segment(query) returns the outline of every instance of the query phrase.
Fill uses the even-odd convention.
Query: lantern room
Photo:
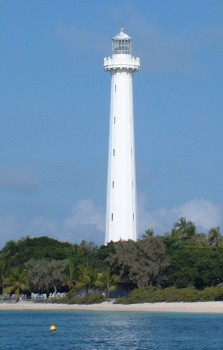
[[[130,37],[125,33],[123,28],[121,28],[120,33],[113,37],[112,40],[112,51],[113,55],[120,54],[126,54],[131,55],[132,41],[131,37]]]

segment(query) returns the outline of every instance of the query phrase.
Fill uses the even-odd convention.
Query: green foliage
[[[208,235],[207,240],[207,244],[212,247],[215,248],[223,248],[223,239],[220,233],[220,227],[218,226],[215,228],[210,229]]]
[[[192,240],[196,233],[196,228],[194,224],[190,221],[187,221],[186,218],[182,217],[181,217],[178,222],[177,221],[174,225],[174,227],[172,230],[171,236],[177,240]]]
[[[41,260],[30,260],[25,264],[26,266],[29,279],[32,290],[37,292],[41,291],[48,292],[52,289],[56,294],[57,291],[62,285],[66,281],[65,274],[66,269],[68,264],[67,260],[49,260],[43,259]]]
[[[164,302],[179,302],[214,301],[218,301],[223,300],[223,287],[210,287],[203,290],[198,290],[193,287],[189,287],[180,289],[177,289],[173,287],[162,289],[155,287],[144,287],[146,288],[136,289],[131,292],[128,297],[125,297],[118,300],[117,303],[127,304],[136,303],[144,303],[149,302],[147,303]]]
[[[142,236],[143,239],[145,239],[150,237],[154,237],[154,233],[153,229],[149,228],[149,230],[148,228]]]
[[[105,301],[105,297],[103,295],[95,293],[96,294],[88,294],[84,296],[78,298],[70,299],[68,303],[69,304],[96,304],[101,303]]]
[[[67,276],[66,280],[66,284],[68,285],[68,287],[70,290],[74,288],[76,281],[76,269],[74,264],[71,260],[70,258],[67,265],[66,273],[67,271],[66,276]]]
[[[22,267],[25,263],[31,259],[36,260],[47,259],[62,260],[66,259],[72,248],[72,245],[68,243],[63,243],[51,238],[45,237],[33,238],[27,237],[17,241],[9,241],[5,246],[2,251],[5,256],[5,261],[9,268],[16,267]]]
[[[105,266],[109,265],[107,263],[107,257],[114,254],[115,252],[114,242],[112,241],[110,242],[106,245],[102,245],[98,250],[97,255],[100,260],[104,262],[104,266]]]
[[[87,295],[88,293],[89,288],[93,288],[95,287],[95,283],[97,279],[97,271],[91,268],[92,267],[87,264],[85,265],[80,264],[82,265],[79,265],[79,269],[80,275],[79,273],[79,278],[76,284],[76,287],[79,288],[85,287],[86,291]]]
[[[106,297],[110,298],[109,297],[109,293],[111,289],[117,285],[120,281],[120,276],[113,273],[112,272],[111,268],[106,268],[108,269],[100,273],[98,273],[97,279],[95,285],[100,288],[105,288],[106,290]]]
[[[128,290],[150,286],[166,288],[166,293],[172,287],[186,290],[190,285],[196,289],[190,289],[196,298],[197,289],[207,293],[207,288],[223,282],[223,239],[221,235],[219,226],[211,229],[208,234],[198,233],[194,224],[182,216],[176,223],[170,233],[163,236],[155,236],[152,228],[146,231],[141,240],[112,242],[98,248],[94,243],[84,241],[80,244],[63,243],[47,237],[32,238],[28,237],[15,241],[8,241],[5,246],[0,252],[0,293],[5,293],[5,287],[9,289],[9,282],[10,278],[15,281],[15,268],[17,268],[20,274],[26,274],[27,267],[31,291],[39,292],[63,290],[85,287],[87,293],[89,289],[105,288],[109,297],[109,290],[117,284],[122,284]]]
[[[19,298],[20,293],[24,291],[29,291],[29,288],[28,277],[25,271],[20,271],[19,268],[16,267],[12,268],[10,275],[8,276],[10,277],[5,278],[4,282],[5,286],[5,293],[9,294],[13,293],[16,294],[17,298]]]
[[[217,249],[213,249],[209,247],[199,247],[186,244],[179,247],[172,247],[169,252],[170,256],[170,266],[167,273],[167,280],[169,285],[173,285],[179,288],[184,288],[188,286],[188,285],[192,285],[199,289],[202,289],[209,286],[216,285],[219,281],[223,281],[223,249],[221,248]]]
[[[168,266],[168,262],[167,257],[165,251],[165,247],[162,241],[159,237],[154,237],[150,236],[145,239],[135,242],[131,240],[125,241],[121,241],[114,243],[115,253],[108,258],[109,261],[112,267],[118,271],[123,281],[128,280],[128,282],[133,283],[139,288],[144,286],[153,285],[157,285],[161,283],[163,273]]]
[[[1,290],[2,294],[5,294],[4,288],[5,284],[5,279],[7,275],[7,262],[5,258],[5,256],[2,252],[0,255],[0,292]]]

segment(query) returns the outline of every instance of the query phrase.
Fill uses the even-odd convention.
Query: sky
[[[104,243],[110,94],[110,73],[103,71],[103,58],[111,55],[111,39],[123,27],[133,40],[133,55],[141,59],[141,71],[134,74],[134,98],[139,238],[149,227],[157,234],[168,233],[182,215],[195,223],[199,232],[205,232],[223,223],[223,136],[223,64],[223,0],[93,0],[0,0],[0,221],[0,249],[8,240],[17,240],[27,236],[34,237],[44,236],[79,244],[82,240],[93,241],[98,245]]]

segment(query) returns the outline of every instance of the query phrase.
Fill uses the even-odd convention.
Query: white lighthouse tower
[[[104,70],[111,72],[111,87],[110,120],[109,150],[108,169],[107,192],[106,229],[106,233],[105,244],[111,241],[128,240],[136,240],[137,236],[136,188],[135,163],[134,128],[133,91],[132,76],[134,72],[139,70],[140,66],[140,59],[136,58],[131,55],[132,39],[121,29],[120,33],[112,38],[112,56],[104,58]]]

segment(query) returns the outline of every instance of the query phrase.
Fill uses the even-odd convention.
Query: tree
[[[190,285],[200,289],[211,286],[223,281],[223,272],[222,268],[223,262],[223,248],[213,249],[207,246],[205,247],[201,247],[194,245],[189,245],[185,244],[180,247],[173,248],[169,251],[170,255],[170,265],[168,269],[167,280],[167,286],[174,286],[178,288],[184,288]]]
[[[107,265],[107,260],[108,256],[113,255],[111,254],[115,253],[114,242],[112,241],[104,245],[100,246],[100,247],[97,252],[97,256],[99,260],[101,260],[104,264],[105,268]]]
[[[195,236],[196,232],[196,228],[194,224],[190,221],[187,221],[185,217],[181,217],[178,222],[175,223],[172,231],[171,236],[177,240],[190,240]]]
[[[199,247],[206,247],[207,245],[207,237],[205,233],[199,233],[195,235],[194,240],[194,244]]]
[[[86,294],[88,294],[89,290],[89,288],[95,287],[95,283],[97,279],[97,271],[93,269],[87,264],[85,265],[79,265],[79,272],[80,272],[78,280],[76,285],[78,289],[79,288],[85,287],[86,291]]]
[[[69,289],[73,289],[76,283],[76,277],[75,279],[76,275],[75,277],[76,274],[75,273],[76,271],[74,263],[70,259],[68,263],[67,270],[68,268],[68,275],[66,281],[67,286],[68,284]]]
[[[159,285],[162,281],[163,274],[168,265],[167,257],[165,251],[165,247],[160,237],[149,237],[146,239],[135,242],[131,240],[125,241],[120,241],[115,243],[115,253],[108,258],[111,265],[114,269],[117,269],[123,281],[125,281],[136,284],[138,288],[150,285]]]
[[[110,298],[109,297],[109,293],[111,288],[117,285],[120,281],[120,276],[113,273],[111,269],[112,268],[106,268],[108,269],[98,274],[97,280],[96,282],[96,286],[101,288],[105,288],[106,290],[106,297]]]
[[[43,259],[39,260],[30,260],[25,264],[28,270],[28,274],[32,288],[38,292],[42,291],[49,292],[52,288],[55,296],[60,287],[66,282],[66,269],[68,264],[67,260],[50,260]]]
[[[217,227],[210,229],[209,234],[208,232],[207,244],[212,247],[215,248],[223,247],[223,239],[220,233],[220,226],[217,226]]]
[[[154,232],[153,229],[149,228],[149,230],[148,228],[142,236],[142,239],[145,239],[149,237],[153,237],[154,236]]]
[[[12,240],[11,240],[7,242],[5,246],[1,252],[1,256],[4,261],[4,265],[8,267],[6,268],[9,270],[13,267],[18,267],[18,264],[16,264],[15,259],[16,258],[18,254],[18,250],[16,242]],[[20,267],[21,269],[21,266]]]
[[[16,268],[12,268],[10,273],[9,277],[5,278],[4,282],[6,287],[5,290],[5,292],[10,294],[10,293],[14,292],[16,295],[18,300],[21,293],[21,292],[26,291],[30,290],[29,289],[28,277],[26,271],[20,271],[19,268],[15,267]]]
[[[1,253],[0,256],[0,287],[2,291],[2,294],[5,294],[4,288],[5,280],[7,273],[7,261],[6,257],[4,253]]]

